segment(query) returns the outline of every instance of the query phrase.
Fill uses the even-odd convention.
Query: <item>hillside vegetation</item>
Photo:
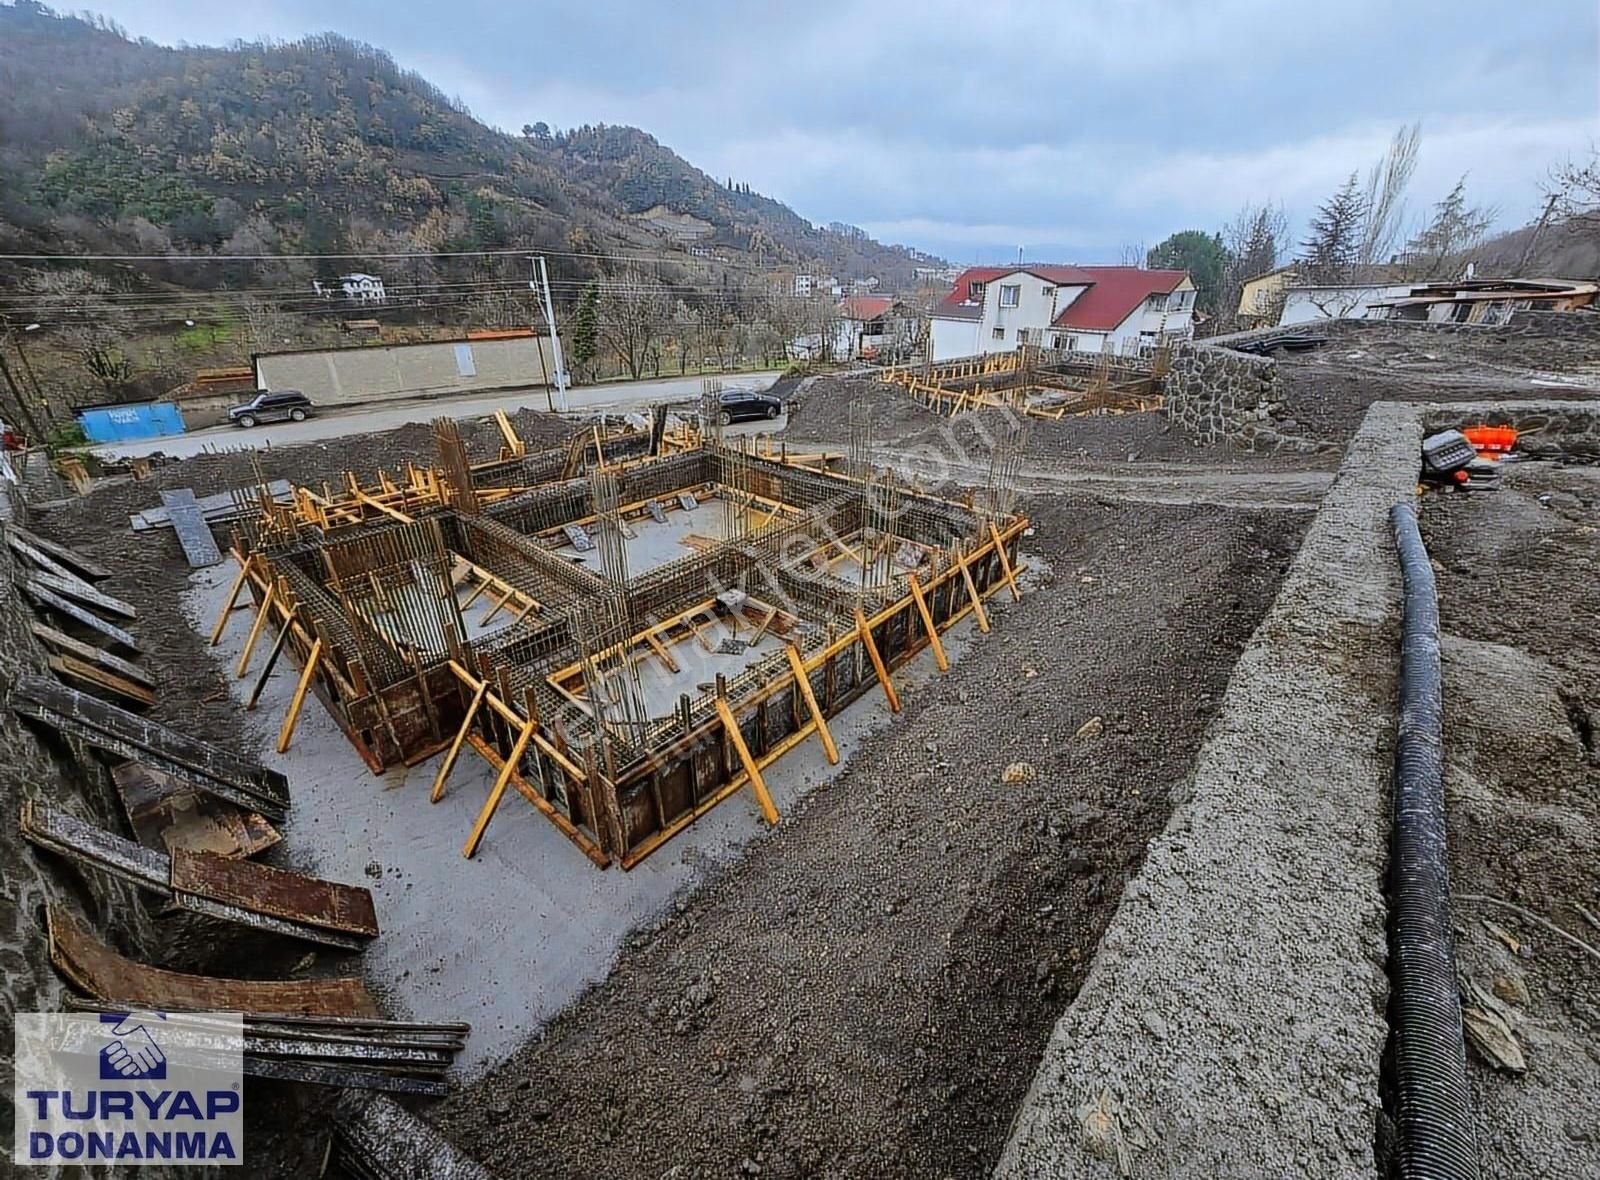
[[[175,48],[130,39],[109,23],[62,16],[27,0],[0,9],[0,245],[7,251],[258,254],[459,251],[531,248],[589,253],[670,246],[635,215],[654,209],[692,216],[710,227],[702,244],[760,266],[814,266],[847,278],[872,274],[889,284],[909,282],[915,252],[881,245],[847,226],[819,230],[786,206],[736,183],[714,180],[637,128],[591,125],[553,134],[540,122],[519,136],[496,130],[378,49],[328,34],[285,43]],[[579,261],[565,269],[591,274]]]

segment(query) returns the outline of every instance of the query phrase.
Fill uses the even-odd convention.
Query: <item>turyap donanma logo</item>
[[[139,1011],[122,1013],[18,1013],[16,1019],[13,1162],[18,1165],[113,1164],[118,1166],[238,1164],[243,1151],[242,1019],[238,1013],[176,1013]]]

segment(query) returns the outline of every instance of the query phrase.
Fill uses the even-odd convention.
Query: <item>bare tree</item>
[[[1430,279],[1446,277],[1459,270],[1465,254],[1480,245],[1497,215],[1494,208],[1467,205],[1465,193],[1465,175],[1463,175],[1448,195],[1435,206],[1434,215],[1426,226],[1412,239],[1407,248],[1407,264],[1415,277]]]
[[[1600,149],[1592,146],[1588,160],[1578,162],[1568,161],[1552,169],[1544,188],[1546,195],[1554,198],[1553,210],[1566,233],[1600,237]]]
[[[1388,261],[1399,245],[1405,213],[1405,194],[1416,164],[1420,143],[1420,122],[1399,128],[1395,134],[1385,155],[1373,164],[1368,173],[1362,203],[1366,214],[1356,258],[1357,265],[1363,267]]]
[[[240,298],[235,305],[236,312],[246,325],[251,352],[266,352],[281,346],[294,330],[295,319],[275,305],[254,296],[247,295]]]
[[[106,278],[80,269],[31,273],[23,283],[41,317],[61,324],[60,332],[89,376],[107,393],[117,393],[130,382],[134,368],[125,348],[133,327],[127,310],[112,299],[112,286]]]
[[[1276,270],[1288,261],[1292,246],[1287,217],[1281,206],[1246,203],[1224,229],[1223,237],[1229,260],[1223,275],[1217,306],[1218,321],[1229,324],[1241,314],[1240,303],[1245,282]],[[1267,315],[1269,308],[1250,308],[1252,317]]]
[[[629,267],[618,275],[601,281],[597,328],[600,339],[635,379],[640,377],[652,346],[669,326],[672,304],[666,287],[654,277],[635,267]]]

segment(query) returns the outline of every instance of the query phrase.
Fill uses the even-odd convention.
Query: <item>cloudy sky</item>
[[[1335,5],[1286,0],[915,1],[908,3],[597,0],[519,4],[486,0],[259,0],[231,6],[205,0],[86,0],[135,34],[168,43],[297,36],[330,29],[380,46],[497,125],[619,123],[638,125],[714,176],[741,179],[817,222],[840,220],[961,262],[1012,258],[1021,245],[1031,260],[1116,261],[1126,245],[1152,244],[1176,229],[1221,227],[1244,201],[1281,202],[1298,234],[1311,211],[1352,170],[1370,165],[1399,125],[1420,119],[1424,136],[1410,203],[1417,218],[1465,172],[1473,199],[1499,207],[1503,225],[1529,221],[1539,207],[1539,182],[1553,162],[1585,155],[1600,133],[1600,6],[1592,0],[1340,0]]]

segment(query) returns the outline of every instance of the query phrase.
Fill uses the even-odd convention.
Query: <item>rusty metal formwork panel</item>
[[[263,914],[370,938],[379,933],[371,892],[367,889],[314,878],[247,861],[234,860],[211,853],[176,850],[171,857],[170,886],[176,895],[192,894]]]
[[[272,981],[226,979],[173,972],[138,963],[115,952],[82,926],[63,904],[49,906],[47,920],[51,961],[64,978],[93,998],[115,1004],[150,1009],[325,1015],[376,1019],[382,1017],[376,1003],[359,978]]]
[[[63,811],[33,800],[22,806],[19,829],[34,844],[69,859],[118,876],[165,897],[182,908],[265,930],[345,949],[359,949],[378,932],[369,892],[363,888],[341,885],[215,854],[178,851],[170,856],[94,826]]]
[[[275,820],[285,819],[289,801],[286,777],[216,746],[191,737],[43,677],[25,676],[17,681],[12,709],[91,745],[148,764],[203,791]]]

